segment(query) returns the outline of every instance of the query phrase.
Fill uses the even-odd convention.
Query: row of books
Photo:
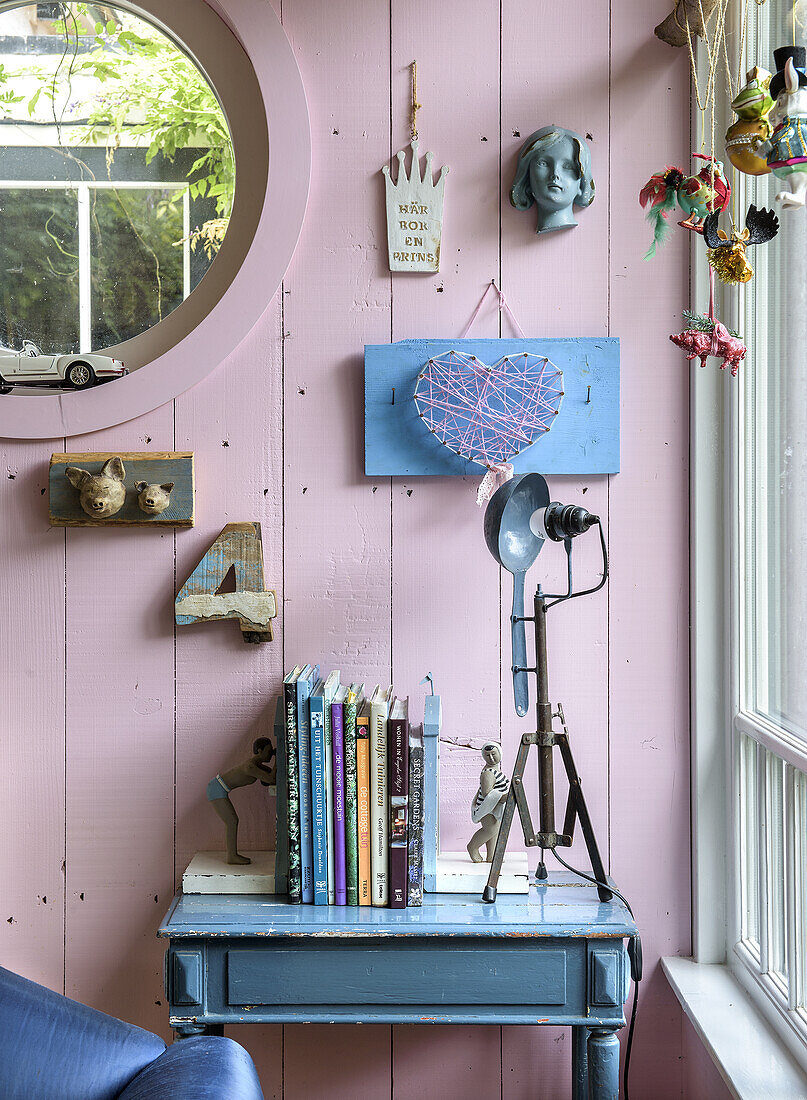
[[[423,883],[424,767],[422,727],[410,727],[408,699],[394,697],[392,688],[376,687],[366,693],[362,683],[341,684],[338,670],[321,677],[318,666],[296,666],[284,679],[288,833],[288,890],[290,902],[398,908],[422,904]]]

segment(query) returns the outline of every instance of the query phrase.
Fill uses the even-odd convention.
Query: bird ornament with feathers
[[[703,154],[693,154],[696,158],[707,162],[696,175],[686,176],[680,167],[669,166],[663,172],[653,175],[641,190],[639,196],[640,205],[647,210],[647,217],[653,226],[654,237],[644,259],[649,259],[655,255],[657,247],[665,242],[671,229],[668,218],[678,205],[687,217],[679,225],[690,230],[701,232],[702,222],[709,214],[718,213],[726,208],[730,200],[731,188],[725,175],[722,163],[714,158]]]
[[[779,228],[779,219],[773,211],[764,208],[759,210],[753,203],[748,209],[745,228],[740,233],[732,227],[731,236],[717,228],[718,213],[707,216],[703,223],[703,238],[708,248],[707,257],[716,274],[725,283],[733,284],[749,282],[753,274],[753,269],[745,253],[746,247],[767,242],[775,237]]]

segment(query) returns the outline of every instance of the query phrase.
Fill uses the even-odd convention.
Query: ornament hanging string
[[[466,338],[470,330],[481,312],[482,307],[491,289],[495,290],[498,297],[498,306],[499,312],[506,312],[514,328],[519,336],[526,339],[525,334],[515,316],[509,306],[503,293],[498,287],[494,279],[491,279],[478,304],[460,336],[461,339]]]
[[[417,82],[417,62],[415,59],[411,64],[411,126],[410,130],[412,142],[418,141],[417,120],[417,114],[422,106],[418,101]]]

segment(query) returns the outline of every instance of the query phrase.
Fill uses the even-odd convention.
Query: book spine
[[[314,904],[319,905],[328,905],[327,855],[326,780],[325,753],[324,704],[322,696],[312,696],[310,706],[310,722],[312,785],[312,828]]]
[[[343,724],[344,747],[345,839],[346,903],[353,906],[358,905],[358,833],[357,810],[356,704],[356,700],[347,698],[344,705]]]
[[[285,719],[285,706],[284,693],[280,693],[276,701],[274,728],[274,739],[276,754],[276,780],[275,789],[276,793],[275,816],[275,893],[280,894],[288,894],[288,830],[287,749]]]
[[[301,899],[303,903],[314,903],[313,876],[312,805],[310,722],[309,698],[311,685],[309,680],[297,684],[298,781],[300,804],[301,887]]]
[[[345,780],[344,757],[344,704],[340,702],[331,705],[331,719],[333,762],[333,801],[334,805],[333,820],[334,882],[335,905],[347,905],[345,846]]]
[[[331,711],[330,699],[326,698],[324,703],[325,767],[325,816],[326,828],[325,832],[326,850],[327,898],[328,904],[335,904],[335,892],[334,803],[333,761]]]
[[[423,840],[424,818],[424,751],[421,744],[414,744],[410,746],[409,785],[409,828],[408,851],[408,879],[407,906],[421,906],[423,894]]]
[[[301,852],[300,845],[300,809],[297,748],[297,720],[296,683],[284,684],[284,709],[286,744],[287,795],[288,865],[288,884],[289,902],[299,904],[302,898]]]
[[[356,735],[357,767],[357,825],[358,847],[358,906],[371,906],[371,863],[370,840],[370,757],[369,726],[358,721]]]
[[[371,711],[370,756],[371,834],[372,905],[380,907],[387,907],[389,899],[388,859],[389,855],[389,804],[387,748],[387,707],[373,704]]]
[[[405,908],[407,903],[408,812],[408,727],[406,718],[389,719],[387,732],[388,740],[389,829],[389,904],[391,908]]]

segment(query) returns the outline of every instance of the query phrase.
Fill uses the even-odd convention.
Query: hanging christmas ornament
[[[720,322],[707,316],[697,315],[685,309],[683,316],[689,327],[681,333],[670,335],[670,340],[678,347],[687,352],[686,358],[689,362],[699,357],[701,366],[705,368],[707,358],[711,356],[723,359],[719,369],[730,368],[732,377],[737,377],[739,366],[746,354],[746,347],[737,333],[729,330]]]
[[[749,282],[753,274],[753,269],[745,253],[746,247],[767,242],[775,237],[779,228],[779,219],[774,212],[764,208],[760,210],[751,203],[746,216],[746,228],[739,233],[733,226],[731,236],[717,228],[718,214],[707,216],[703,224],[703,236],[708,249],[707,258],[714,271],[723,282],[732,284]]]
[[[696,175],[686,176],[679,167],[668,167],[663,172],[653,175],[641,190],[639,196],[640,206],[647,209],[647,217],[653,227],[654,237],[645,259],[654,256],[658,245],[663,244],[669,233],[668,215],[678,206],[688,216],[679,225],[687,229],[700,232],[703,219],[709,214],[723,211],[729,203],[731,190],[721,162],[710,156],[702,154],[693,154],[697,158],[707,162]]]
[[[382,169],[385,178],[389,263],[390,271],[425,272],[439,272],[445,183],[449,168],[443,165],[436,184],[433,179],[433,152],[427,152],[425,158],[425,171],[421,177],[417,124],[417,113],[421,106],[417,100],[417,62],[412,62],[411,143],[411,169],[408,177],[405,168],[406,150],[400,150],[397,154],[398,168],[396,181],[392,180],[389,167],[385,164]]]
[[[807,198],[807,71],[807,48],[795,46],[776,49],[773,54],[777,69],[770,83],[770,93],[775,102],[769,118],[774,128],[770,138],[758,146],[758,152],[766,157],[768,167],[777,177],[787,181],[789,189],[776,194],[775,199],[785,208],[803,207]]]
[[[771,137],[772,129],[768,117],[773,107],[773,100],[770,93],[771,72],[756,66],[746,74],[746,83],[730,104],[738,119],[727,130],[725,138],[727,155],[732,165],[740,171],[749,175],[763,175],[771,172],[764,156],[759,156],[759,147]]]

